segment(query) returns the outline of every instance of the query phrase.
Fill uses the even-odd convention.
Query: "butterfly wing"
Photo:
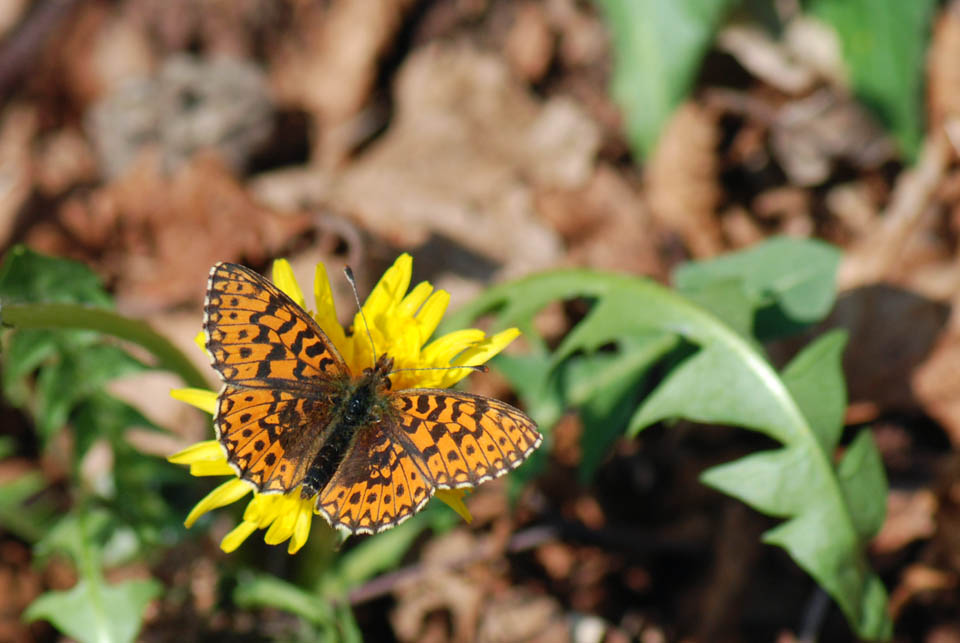
[[[333,527],[347,530],[351,533],[377,533],[402,522],[421,509],[434,492],[434,484],[425,476],[423,463],[418,460],[418,455],[405,448],[395,435],[398,429],[388,418],[377,425],[361,428],[334,476],[319,494],[316,507]]]
[[[513,406],[492,398],[454,391],[435,389],[413,389],[395,393],[392,398],[400,418],[399,425],[406,442],[418,453],[425,464],[427,473],[438,488],[447,489],[473,486],[490,479],[498,477],[519,466],[541,443],[542,437],[532,419]]]
[[[391,401],[396,412],[377,425],[361,429],[333,478],[319,494],[317,508],[334,527],[346,529],[352,533],[376,533],[395,525],[417,512],[436,490],[469,487],[499,476],[520,465],[541,442],[542,438],[532,420],[516,408],[492,398],[438,389],[412,389],[391,394]]]
[[[219,396],[215,420],[218,439],[225,448],[228,460],[240,478],[253,483],[261,493],[280,493],[290,491],[301,483],[319,448],[312,432],[302,430],[305,425],[324,422],[329,408],[317,400],[298,396],[282,390],[240,388],[227,384]]]
[[[253,484],[264,494],[290,491],[301,483],[320,446],[316,431],[306,428],[326,426],[330,405],[320,402],[336,395],[349,375],[347,367],[333,345],[313,319],[289,297],[257,273],[237,264],[219,263],[211,269],[204,311],[206,346],[214,367],[224,380],[214,419],[218,439],[225,448],[227,459],[239,477]]]
[[[255,272],[240,265],[220,262],[211,269],[204,309],[204,327],[207,349],[213,365],[225,382],[245,387],[302,390],[305,379],[319,379],[348,374],[348,369],[336,349],[311,316],[274,285]]]

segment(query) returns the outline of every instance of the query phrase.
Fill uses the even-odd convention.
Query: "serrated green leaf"
[[[880,454],[869,431],[862,430],[847,449],[838,467],[840,484],[852,516],[855,529],[861,541],[866,542],[880,531],[885,519],[887,507],[887,483]]]
[[[105,306],[111,304],[111,299],[103,289],[100,278],[82,263],[37,253],[25,246],[17,246],[8,251],[0,268],[0,299],[5,304],[9,302],[42,302],[83,303]]]
[[[815,463],[808,450],[801,447],[790,447],[748,455],[731,462],[713,467],[703,472],[700,478],[703,483],[726,494],[739,499],[755,509],[771,516],[788,517],[802,511],[807,501],[804,496],[830,493],[832,489],[823,486],[826,481],[815,471]]]
[[[664,381],[641,405],[628,428],[631,435],[656,422],[666,419],[679,417],[703,423],[728,424],[754,429],[784,443],[794,441],[803,430],[794,414],[797,410],[779,379],[771,375],[770,368],[762,357],[748,349],[745,342],[739,346],[717,341],[704,346],[700,351],[673,370]]]
[[[879,524],[874,506],[861,518],[850,508],[848,497],[872,493],[874,499],[885,496],[882,467],[858,449],[855,460],[872,462],[869,466],[850,466],[851,483],[843,482],[833,460],[832,444],[843,405],[843,387],[838,368],[843,335],[828,335],[800,354],[781,378],[755,343],[703,308],[647,280],[583,271],[555,271],[491,289],[453,318],[459,323],[499,310],[493,326],[517,325],[530,327],[533,314],[554,299],[588,298],[596,302],[594,310],[617,318],[588,321],[597,328],[621,330],[623,337],[610,338],[620,351],[622,338],[657,332],[671,334],[696,352],[673,364],[658,387],[642,403],[630,426],[636,429],[658,420],[677,417],[708,423],[734,424],[757,430],[783,443],[784,449],[752,456],[705,472],[704,481],[762,510],[788,520],[767,534],[768,541],[781,546],[832,595],[859,636],[866,638],[887,638],[892,625],[886,613],[884,588],[866,562],[862,535]],[[823,252],[830,267],[810,277],[809,260],[790,266],[751,266],[767,274],[751,283],[754,292],[806,320],[825,313],[834,296],[823,285],[832,283],[836,252]],[[577,343],[596,346],[598,335],[576,329],[571,332],[584,338],[561,348],[567,356],[575,352]],[[818,394],[824,396],[825,409],[815,409]],[[710,287],[706,279],[698,287]]]
[[[737,0],[676,0],[672,2],[661,2],[657,0],[598,0],[613,40],[614,71],[611,86],[611,93],[624,113],[630,142],[635,155],[642,157],[651,153],[659,137],[662,127],[689,92],[700,66],[702,58],[713,39],[718,25]]]
[[[924,66],[935,0],[812,0],[807,4],[812,13],[834,27],[840,38],[853,90],[866,105],[873,109],[892,131],[909,161],[915,159],[923,134],[923,98]]]
[[[819,337],[798,354],[784,370],[781,377],[816,436],[823,450],[829,454],[836,447],[843,427],[843,419],[847,404],[846,388],[842,368],[842,354],[847,338],[846,331],[836,330]]]
[[[760,338],[775,336],[778,328],[792,331],[823,319],[835,303],[836,291],[835,281],[841,255],[836,248],[820,241],[777,237],[743,251],[707,260],[683,264],[674,273],[674,283],[678,290],[688,296],[738,279],[753,310],[761,312],[757,324],[769,325],[770,329],[754,328]],[[712,306],[705,306],[715,312]]]
[[[130,581],[114,585],[102,585],[96,588],[82,579],[71,590],[46,592],[33,601],[24,613],[24,618],[29,621],[47,620],[61,632],[83,643],[121,643],[135,640],[140,629],[143,612],[148,602],[160,594],[161,586],[157,581],[151,579]]]

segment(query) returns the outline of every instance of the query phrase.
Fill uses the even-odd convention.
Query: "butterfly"
[[[444,389],[391,390],[392,357],[381,355],[372,366],[355,375],[313,318],[275,285],[245,266],[220,262],[210,271],[204,308],[204,335],[212,364],[223,380],[214,417],[215,432],[236,475],[254,486],[261,493],[286,493],[300,487],[302,499],[316,498],[316,508],[333,527],[353,533],[376,533],[401,523],[421,509],[437,489],[468,488],[502,475],[521,464],[540,444],[542,438],[533,421],[519,409],[493,398]]]

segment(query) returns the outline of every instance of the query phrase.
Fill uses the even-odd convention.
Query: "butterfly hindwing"
[[[542,438],[533,421],[518,409],[493,398],[454,391],[438,389],[414,389],[394,393],[392,397],[400,418],[400,429],[411,449],[415,449],[437,487],[446,489],[472,486],[499,476],[520,465],[541,442]]]
[[[402,447],[395,434],[397,430],[388,418],[377,425],[361,428],[333,478],[317,497],[317,508],[333,527],[347,530],[352,533],[377,533],[402,522],[418,511],[434,493],[434,485],[424,474],[423,463],[418,461],[417,455]]]
[[[348,369],[333,345],[313,319],[288,296],[259,274],[240,265],[220,262],[211,270],[204,310],[204,327],[207,349],[214,367],[226,382],[248,387],[301,389],[304,380],[347,374]]]
[[[238,476],[253,484],[263,493],[287,492],[299,485],[319,448],[316,440],[307,432],[303,430],[305,417],[322,423],[325,411],[322,405],[284,391],[267,389],[242,389],[226,384],[219,397],[214,422],[219,440],[226,450],[228,461],[236,470]]]

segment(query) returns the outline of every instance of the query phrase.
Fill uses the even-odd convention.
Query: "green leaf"
[[[262,607],[273,607],[297,615],[315,625],[332,626],[337,622],[334,608],[329,600],[273,576],[264,574],[244,573],[238,579],[238,583],[233,595],[235,601],[241,608]]]
[[[810,426],[824,451],[829,453],[836,447],[843,427],[843,419],[847,404],[846,390],[842,367],[842,354],[847,338],[846,331],[835,330],[820,337],[799,353],[783,371],[782,379]]]
[[[100,278],[83,264],[75,261],[39,254],[24,246],[16,246],[7,253],[0,269],[0,298],[5,305],[10,302],[42,302],[83,303],[104,306],[111,304],[111,299],[104,290]]]
[[[39,540],[54,521],[54,509],[50,502],[42,499],[34,502],[29,501],[42,491],[46,484],[43,476],[38,472],[29,472],[0,485],[0,523],[5,529],[31,543]]]
[[[871,108],[892,131],[906,157],[911,161],[915,159],[923,134],[923,97],[924,67],[935,1],[931,0],[811,0],[808,5],[811,12],[832,26],[840,36],[853,90],[863,102]]]
[[[83,349],[61,353],[60,357],[41,370],[37,379],[38,407],[37,428],[43,438],[48,438],[66,423],[71,411],[80,401],[101,390],[108,381],[125,375],[144,371],[147,367],[117,346],[106,344],[97,344]]]
[[[730,8],[737,4],[736,0],[676,0],[669,2],[654,0],[598,0],[613,40],[614,69],[610,92],[623,111],[627,126],[629,140],[635,155],[641,158],[651,153],[655,146],[662,128],[675,109],[687,96],[697,75],[702,58],[713,39],[718,25]]]
[[[495,311],[494,327],[516,325],[532,329],[532,315],[555,299],[587,298],[596,301],[594,310],[582,321],[589,329],[575,328],[557,352],[566,355],[612,343],[626,360],[629,338],[658,333],[671,336],[672,345],[696,347],[695,352],[678,361],[659,360],[670,368],[661,382],[639,406],[630,424],[633,431],[660,420],[678,417],[705,423],[738,425],[758,431],[784,444],[782,449],[756,454],[705,472],[703,481],[785,522],[768,533],[765,540],[782,547],[836,599],[857,635],[866,638],[888,638],[891,630],[883,585],[867,565],[864,543],[879,527],[877,504],[885,499],[886,487],[879,458],[865,446],[852,447],[851,465],[834,466],[833,453],[842,417],[845,395],[839,361],[845,336],[838,333],[825,336],[800,353],[780,376],[754,342],[702,307],[647,280],[583,271],[554,271],[490,289],[452,318],[458,324]],[[697,290],[703,293],[713,284],[728,291],[731,276],[748,285],[744,292],[757,293],[756,302],[776,301],[792,314],[806,320],[825,313],[834,296],[824,286],[832,283],[835,252],[828,251],[826,265],[810,273],[810,258],[793,266],[793,276],[774,253],[766,255],[772,266],[745,260],[751,271],[720,262],[721,279],[698,278]],[[614,416],[619,406],[608,403],[605,411]],[[852,505],[853,500],[870,503],[863,510]],[[561,389],[568,400],[573,388]],[[617,360],[609,359],[607,366],[619,365]],[[663,357],[684,353],[679,349]]]
[[[566,373],[573,381],[570,396],[572,402],[579,407],[583,425],[580,442],[582,455],[579,467],[579,473],[582,484],[588,482],[616,439],[622,434],[632,413],[648,362],[645,356],[636,351],[617,354],[602,353],[582,357],[573,363]]]
[[[885,519],[887,506],[886,500],[888,488],[881,457],[870,432],[863,429],[848,448],[841,461],[838,469],[841,487],[852,515],[855,529],[861,541],[866,542],[880,531]]]
[[[119,643],[135,640],[140,629],[143,612],[148,602],[160,594],[161,586],[157,581],[150,579],[130,581],[110,586],[96,586],[81,580],[71,590],[46,592],[33,601],[24,613],[24,618],[29,621],[47,620],[62,633],[84,643]]]
[[[134,640],[139,630],[144,608],[149,601],[160,593],[161,585],[154,580],[141,580],[111,585],[105,583],[100,569],[102,544],[110,538],[115,522],[110,514],[100,509],[88,511],[81,507],[66,515],[52,528],[34,549],[38,557],[46,557],[55,552],[67,553],[75,562],[80,579],[72,590],[48,592],[38,597],[25,611],[26,620],[47,619],[62,632],[80,641],[117,642]]]
[[[785,330],[791,332],[824,318],[833,306],[836,295],[835,279],[841,255],[838,249],[819,241],[777,237],[743,251],[712,259],[682,265],[674,272],[674,284],[680,292],[699,301],[693,294],[714,289],[722,283],[739,282],[754,311],[760,311],[755,332],[759,337],[766,338],[780,334]],[[723,313],[712,305],[705,306],[729,323],[732,316]],[[737,331],[741,322],[730,324]]]

